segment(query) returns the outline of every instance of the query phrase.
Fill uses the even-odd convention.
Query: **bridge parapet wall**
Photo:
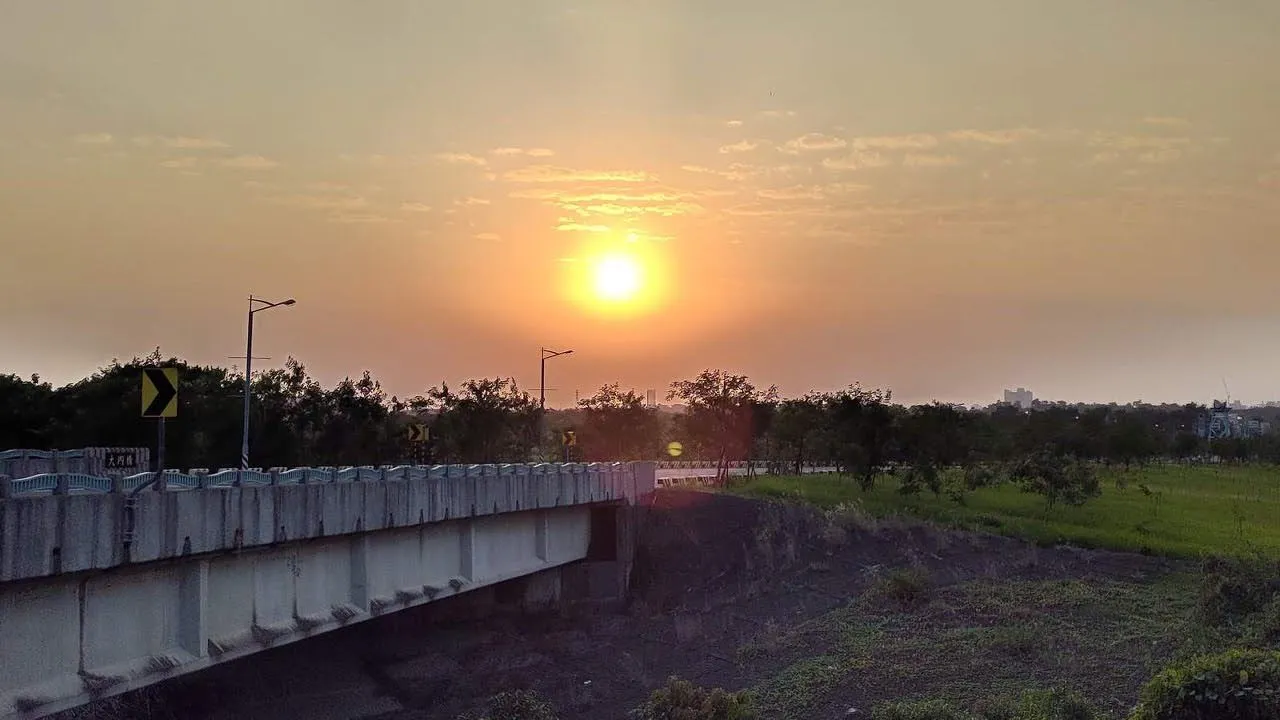
[[[625,463],[309,468],[181,473],[165,472],[158,483],[154,473],[115,478],[65,473],[10,479],[0,477],[0,583],[175,558],[499,514],[616,501],[634,502],[655,490],[656,463]]]

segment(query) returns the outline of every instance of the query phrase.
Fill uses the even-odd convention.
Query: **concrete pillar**
[[[472,583],[476,580],[475,543],[475,524],[472,519],[458,523],[460,548],[460,575]]]
[[[550,518],[548,512],[544,511],[537,511],[535,531],[535,551],[538,559],[546,562],[549,557],[549,552]]]
[[[368,565],[369,559],[369,536],[365,532],[352,536],[350,543],[351,588],[350,599],[352,605],[367,613],[371,610],[370,601]]]
[[[207,656],[209,631],[208,626],[208,603],[209,565],[207,559],[187,563],[182,567],[179,590],[178,642],[181,647],[198,658]]]

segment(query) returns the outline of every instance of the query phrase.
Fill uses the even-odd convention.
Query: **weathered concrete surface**
[[[36,717],[385,614],[525,576],[537,576],[524,587],[528,603],[556,603],[566,582],[587,583],[587,593],[600,596],[626,587],[636,512],[654,488],[654,464],[638,462],[617,474],[550,473],[538,476],[496,476],[259,487],[140,493],[135,500],[133,537],[124,536],[126,496],[117,493],[11,498],[0,503],[0,568],[0,712],[0,718]],[[586,559],[588,570],[567,575],[541,573]]]
[[[546,473],[500,475],[481,466],[466,476],[215,488],[159,492],[144,491],[132,499],[125,493],[59,494],[14,497],[0,501],[0,583],[157,560],[423,524],[453,519],[629,499],[653,485],[653,463],[620,464],[615,472],[586,472],[585,466],[546,466]]]

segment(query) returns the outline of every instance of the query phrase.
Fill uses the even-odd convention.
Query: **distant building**
[[[1015,390],[1004,390],[1004,402],[1018,407],[1024,409],[1030,409],[1033,404],[1034,397],[1032,392],[1022,387],[1019,387]]]
[[[656,399],[656,389],[649,389],[646,393],[646,403],[648,407],[656,407],[657,404]]]

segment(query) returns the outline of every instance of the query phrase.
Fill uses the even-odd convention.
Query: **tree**
[[[429,403],[436,415],[433,430],[441,458],[453,462],[473,463],[526,461],[537,445],[539,410],[538,400],[518,388],[513,379],[496,378],[464,381],[459,392],[451,391],[446,383],[428,392]]]
[[[578,405],[583,411],[583,421],[578,433],[578,440],[585,457],[595,460],[641,460],[657,456],[661,426],[656,409],[646,406],[644,398],[631,390],[624,392],[614,383],[603,387],[591,397],[579,400]]]
[[[705,370],[694,379],[672,382],[667,399],[679,399],[687,404],[687,410],[682,418],[683,430],[689,443],[717,458],[718,479],[722,481],[727,477],[728,462],[732,460],[745,460],[755,445],[756,438],[763,429],[760,424],[762,406],[776,404],[777,394],[776,386],[764,391],[758,390],[746,376],[736,375],[720,370]]]
[[[843,469],[854,474],[865,491],[873,488],[875,478],[887,465],[892,437],[893,416],[889,405],[891,393],[882,389],[868,390],[854,384],[846,389],[828,396],[826,404],[833,435],[837,444],[838,460]]]
[[[1047,506],[1052,509],[1059,502],[1076,506],[1084,504],[1088,499],[1097,497],[1102,493],[1095,469],[1088,463],[1072,459],[1049,449],[1045,449],[1022,459],[1010,469],[1010,478],[1026,492],[1036,493],[1045,497]]]
[[[797,474],[801,473],[805,462],[813,459],[813,454],[822,442],[822,435],[826,429],[825,406],[825,397],[820,394],[811,393],[799,398],[783,400],[777,404],[770,425],[767,459],[775,460]]]

